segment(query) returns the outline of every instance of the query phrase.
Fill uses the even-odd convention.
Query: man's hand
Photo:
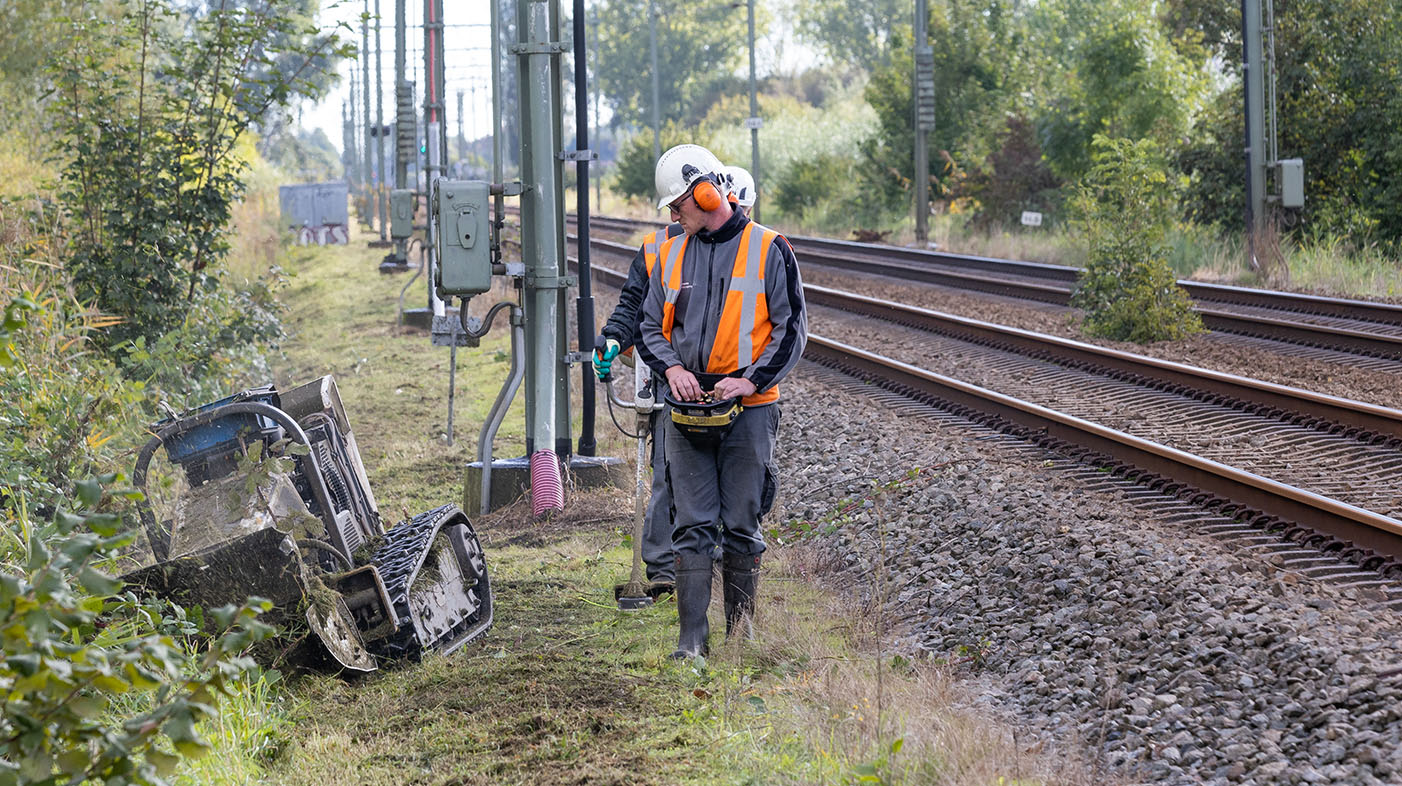
[[[718,381],[713,391],[717,398],[722,399],[743,398],[754,394],[757,389],[753,382],[743,377],[725,377]]]
[[[593,369],[598,379],[602,381],[611,374],[611,364],[620,352],[620,343],[613,339],[606,339],[602,353],[596,345],[593,357]]]
[[[695,401],[701,398],[702,390],[696,376],[679,364],[668,368],[665,373],[669,388],[674,396],[683,401]]]

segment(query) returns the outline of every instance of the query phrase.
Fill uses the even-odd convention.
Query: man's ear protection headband
[[[722,193],[719,179],[713,172],[698,176],[691,184],[691,195],[701,209],[707,212],[713,212],[720,209],[726,200]]]

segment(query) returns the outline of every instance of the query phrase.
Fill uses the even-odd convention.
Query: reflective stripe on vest
[[[680,293],[682,261],[689,235],[681,234],[663,241],[659,247],[659,259],[661,263],[661,280],[665,296],[663,309],[662,330],[665,339],[670,342],[675,318],[676,303]]]
[[[763,353],[769,343],[772,331],[765,292],[765,260],[778,233],[751,222],[745,229],[738,247],[727,294],[707,368],[707,372],[726,374],[751,366]],[[776,387],[741,400],[747,407],[776,401],[780,397]]]

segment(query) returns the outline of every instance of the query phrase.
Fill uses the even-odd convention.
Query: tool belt
[[[664,398],[669,410],[673,425],[689,442],[699,447],[715,447],[721,443],[744,408],[737,399],[716,400],[710,391],[703,392],[702,400],[693,402],[682,401],[675,398],[669,390]]]

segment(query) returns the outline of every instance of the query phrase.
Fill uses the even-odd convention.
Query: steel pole
[[[651,61],[652,118],[653,136],[654,162],[661,157],[660,134],[660,97],[656,18],[655,0],[649,0],[650,55]]]
[[[376,101],[375,105],[376,119],[376,140],[378,176],[377,183],[379,234],[381,242],[387,242],[387,182],[385,154],[383,112],[383,88],[382,37],[380,7],[380,0],[375,0],[375,39]]]
[[[352,175],[357,191],[363,182],[363,176],[361,170],[360,138],[358,132],[357,118],[359,103],[357,98],[358,94],[358,82],[354,65],[353,63],[350,69],[350,95],[349,108],[350,144],[346,151],[346,156],[352,171]]]
[[[559,153],[564,150],[563,120],[564,88],[563,55],[557,54],[549,60],[550,107],[549,124],[553,142],[550,149],[555,189],[553,231],[559,240],[556,264],[560,275],[564,276],[568,271],[565,255],[565,225],[566,213],[564,189],[564,163]],[[568,318],[569,288],[561,285],[555,292],[557,313],[561,315],[555,331],[556,356],[560,361],[555,379],[556,389],[556,431],[555,453],[562,458],[573,453],[569,368],[562,362],[569,352]],[[558,52],[563,52],[561,0],[548,0],[547,11],[549,41],[559,44]]]
[[[353,123],[350,116],[348,103],[343,101],[342,113],[343,127],[342,161],[344,177],[348,185],[353,184],[352,164],[353,160],[352,152],[355,148],[353,136]]]
[[[588,352],[594,347],[595,325],[594,301],[592,296],[590,262],[590,230],[589,159],[582,157],[577,160],[577,252],[579,275],[576,308],[578,343],[580,352]],[[576,149],[581,156],[589,149],[587,58],[584,0],[573,0],[572,21],[574,44],[574,68]],[[581,363],[581,430],[578,442],[578,454],[592,457],[597,451],[595,435],[596,390],[590,363]]]
[[[554,94],[552,70],[551,31],[547,0],[521,0],[518,6],[518,42],[519,127],[522,135],[521,178],[525,190],[520,199],[522,259],[526,270],[525,315],[528,360],[526,386],[528,417],[528,452],[555,451],[557,443],[557,377],[564,372],[557,351],[558,326],[565,315],[559,306],[562,275],[563,238],[555,220],[564,207],[558,203],[555,119],[559,109],[552,103]]]
[[[920,118],[920,81],[922,72],[920,68],[914,70],[915,78],[912,84],[912,119],[915,134],[914,145],[913,180],[915,187],[915,238],[923,247],[928,238],[929,199],[928,195],[929,177],[927,132]],[[924,52],[928,47],[928,16],[926,0],[916,0],[914,27],[916,61],[920,62]]]
[[[425,138],[427,142],[426,191],[431,194],[435,183],[441,176],[444,152],[443,145],[443,110],[444,106],[443,85],[443,25],[441,0],[424,0],[424,77],[426,82],[424,112],[425,122]],[[435,292],[436,267],[439,263],[436,252],[436,240],[433,222],[429,221],[425,246],[427,251],[426,284],[429,312],[435,316],[444,314],[444,305]]]
[[[396,118],[398,118],[398,97],[403,88],[401,87],[407,80],[406,64],[407,60],[407,19],[406,8],[407,0],[395,0],[395,63],[396,97]],[[405,157],[396,153],[395,184],[396,188],[408,188],[408,162]],[[403,259],[403,250],[401,246],[399,256]]]
[[[500,9],[500,0],[490,0],[491,6],[490,22],[492,31],[491,57],[492,67],[491,94],[493,123],[492,128],[492,183],[501,183],[503,178],[502,148],[501,139],[502,115],[500,99],[501,89],[500,83],[501,63],[502,59],[500,41],[501,32]],[[502,220],[499,215],[496,220]]]
[[[373,158],[371,101],[370,92],[370,64],[368,15],[370,10],[369,0],[364,0],[364,10],[366,17],[362,19],[362,43],[360,54],[362,69],[362,99],[364,126],[364,150],[365,212],[364,219],[367,226],[374,230],[374,216],[373,191],[375,184]]]
[[[752,160],[752,176],[755,182],[756,200],[760,190],[761,175],[760,168],[759,137],[756,68],[755,35],[755,15],[754,0],[748,0],[749,85],[750,116],[753,120],[751,126]],[[751,215],[754,221],[760,222],[760,204],[757,200],[752,207]]]
[[[1261,20],[1261,0],[1242,0],[1243,68],[1242,74],[1244,99],[1245,129],[1246,197],[1245,216],[1249,266],[1254,270],[1259,270],[1255,249],[1255,240],[1266,219],[1265,203],[1266,145],[1264,131],[1264,75]]]
[[[460,89],[456,93],[456,113],[457,135],[457,160],[462,161],[466,156],[466,141],[464,127],[464,103],[465,91]]]

